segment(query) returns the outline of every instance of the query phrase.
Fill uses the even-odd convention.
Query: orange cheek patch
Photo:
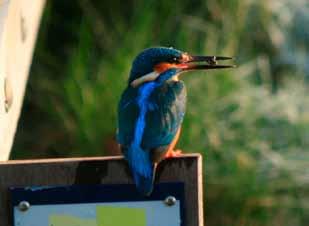
[[[157,64],[154,68],[154,72],[155,71],[159,73],[161,73],[171,68],[175,68],[177,67],[176,64],[166,63],[161,63]]]

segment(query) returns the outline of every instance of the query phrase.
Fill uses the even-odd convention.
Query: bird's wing
[[[121,97],[121,99],[118,106],[118,120],[117,139],[118,143],[125,147],[130,145],[132,142],[134,138],[134,133],[137,117],[138,119],[139,112],[139,108],[136,102],[137,93],[137,89],[135,89],[129,86],[123,93]]]
[[[170,144],[173,140],[182,122],[185,111],[186,99],[186,92],[184,84],[182,81],[177,82],[171,81],[157,88],[151,95],[149,101],[149,109],[146,115],[146,126],[143,134],[142,143],[142,149],[147,150]],[[139,114],[139,109],[135,101],[137,94],[136,89],[128,88],[124,93],[119,104],[118,113],[118,128],[117,141],[123,146],[129,146],[134,138],[135,124]]]
[[[153,106],[151,111],[147,112],[146,119],[146,126],[142,142],[142,146],[146,149],[151,149],[156,148],[162,146],[169,145],[173,140],[178,130],[181,125],[185,113],[186,101],[186,91],[183,81],[177,82],[171,81],[173,82],[166,83],[160,87],[151,95],[150,102]]]

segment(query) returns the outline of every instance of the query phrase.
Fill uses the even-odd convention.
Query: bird
[[[185,72],[197,70],[220,69],[236,67],[233,65],[219,65],[217,60],[229,60],[233,59],[232,57],[191,55],[186,52],[170,47],[151,47],[144,50],[135,57],[132,64],[127,85],[121,96],[118,106],[118,122],[116,139],[128,164],[138,191],[143,195],[148,196],[152,193],[155,175],[155,171],[159,162],[166,158],[180,156],[181,152],[174,149],[180,134],[182,124],[186,109],[187,96],[184,82],[178,77]]]

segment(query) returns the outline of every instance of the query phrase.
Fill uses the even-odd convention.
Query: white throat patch
[[[135,88],[145,82],[154,81],[160,74],[158,72],[154,71],[152,72],[147,74],[140,77],[136,79],[131,82],[131,86]]]

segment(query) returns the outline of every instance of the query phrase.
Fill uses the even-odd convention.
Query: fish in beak
[[[205,70],[216,69],[235,68],[236,66],[237,65],[232,65],[224,64],[222,65],[218,64],[218,61],[228,60],[232,60],[234,59],[233,57],[217,56],[191,56],[187,54],[183,56],[183,61],[179,64],[177,64],[177,68],[179,68],[183,70],[181,71],[198,70]]]

